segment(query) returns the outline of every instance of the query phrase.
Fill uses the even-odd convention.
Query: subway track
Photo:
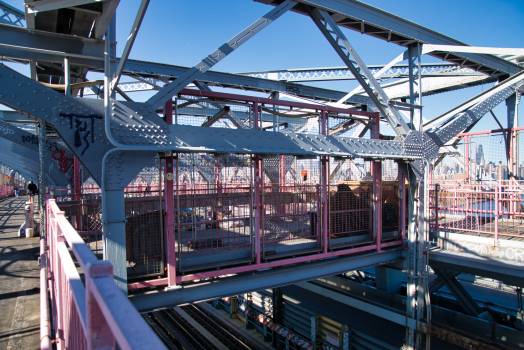
[[[208,312],[203,308],[196,305],[190,305],[144,314],[143,316],[153,329],[170,349],[210,349],[225,350],[229,349],[238,350],[263,349],[255,343],[248,341],[239,331],[227,325],[221,321],[219,317]]]

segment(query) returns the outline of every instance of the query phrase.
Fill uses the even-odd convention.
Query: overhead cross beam
[[[283,14],[296,5],[296,1],[286,0],[284,2],[245,29],[201,61],[179,78],[168,84],[146,102],[154,108],[158,108],[187,86],[236,49],[267,26],[277,19]]]
[[[309,17],[309,8],[312,7],[328,11],[336,16],[337,24],[348,29],[405,47],[415,43],[466,46],[466,44],[448,36],[380,9],[357,0],[297,0],[303,6],[297,6],[292,10]],[[496,56],[483,54],[469,53],[431,52],[431,56],[456,64],[459,63],[464,66],[489,75],[512,75],[523,70],[524,68]],[[280,0],[256,0],[256,1],[272,5],[278,4]]]
[[[267,79],[278,80],[289,82],[329,81],[338,80],[355,80],[356,78],[347,67],[329,67],[325,68],[307,68],[279,70],[255,71],[237,73],[236,74]],[[471,69],[462,68],[450,63],[421,63],[421,73],[422,77],[470,76],[486,76],[485,74],[477,72]],[[381,74],[379,78],[409,78],[408,64],[395,64]],[[375,75],[386,66],[383,65],[367,65],[370,72]]]

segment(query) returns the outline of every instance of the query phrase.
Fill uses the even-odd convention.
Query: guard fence
[[[130,302],[123,291],[119,289],[113,279],[113,266],[108,262],[97,258],[90,249],[59,208],[55,200],[48,197],[46,203],[47,222],[46,227],[47,236],[41,236],[41,271],[40,276],[41,304],[41,349],[86,349],[115,348],[115,343],[122,349],[164,349],[165,347]]]

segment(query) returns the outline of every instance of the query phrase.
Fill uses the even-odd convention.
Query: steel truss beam
[[[0,137],[0,148],[9,154],[9,156],[6,161],[21,164],[19,165],[25,166],[29,169],[40,169],[40,161],[38,152],[33,151],[29,149],[12,142]],[[54,186],[66,186],[70,183],[51,161],[50,157],[46,155],[44,159],[48,161],[45,165],[46,172],[45,176]]]
[[[296,5],[296,1],[286,0],[284,2],[255,22],[201,61],[182,76],[167,85],[160,91],[145,102],[155,108],[161,107],[167,101],[184,88],[198,78],[204,73],[244,43],[278,18],[283,14]]]
[[[522,90],[524,82],[524,71],[511,77],[478,95],[472,99],[462,104],[448,112],[425,124],[425,128],[436,128],[432,137],[439,140],[441,146],[454,139],[456,135],[462,132],[481,118],[496,106],[512,95],[518,90]]]
[[[44,156],[45,164],[48,170],[48,174],[53,178],[53,183],[58,186],[66,186],[71,183],[72,173],[73,155],[69,150],[64,148],[55,142],[46,141],[45,146],[46,153]],[[0,138],[4,139],[13,143],[18,147],[22,147],[32,152],[37,156],[39,151],[38,143],[39,143],[38,137],[15,126],[0,120]],[[35,161],[39,162],[38,156]]]
[[[19,164],[18,163],[14,164],[10,164],[5,161],[4,162],[4,158],[1,154],[0,157],[0,164],[5,165],[5,166],[10,168],[12,172],[17,172],[21,175],[27,180],[33,179],[37,179],[39,174],[34,172],[34,169],[28,170],[27,171],[26,167]]]
[[[21,59],[21,63],[25,63],[29,60],[62,64],[65,55],[67,56],[71,65],[88,67],[92,71],[103,71],[104,42],[97,40],[22,28],[0,25],[0,55]],[[270,93],[275,91],[289,93],[301,97],[336,102],[346,94],[343,92],[291,83],[251,77],[229,73],[208,71],[197,79],[208,85]],[[141,80],[148,77],[161,78],[166,81],[177,78],[187,73],[190,68],[167,64],[134,60],[127,60],[122,73]],[[133,83],[125,83],[119,84],[123,91],[159,90],[154,81],[146,81],[149,85]],[[353,96],[346,102],[359,105],[366,105],[371,109],[376,108],[367,96]],[[51,67],[46,67],[46,74],[62,77],[64,72],[61,67]],[[85,94],[93,94],[94,87],[84,89]]]
[[[0,147],[4,152],[8,152],[10,161],[17,162],[23,165],[27,165],[30,169],[35,168],[39,169],[40,165],[40,161],[38,152],[33,151],[7,140],[0,137]],[[50,179],[52,183],[56,185],[60,184],[65,185],[69,184],[69,182],[65,181],[64,177],[52,164],[48,164],[47,172],[45,173],[46,177]],[[48,157],[45,158],[49,159]]]
[[[309,68],[281,70],[258,71],[237,73],[237,74],[265,79],[269,79],[290,82],[326,81],[341,80],[355,80],[356,78],[347,67],[334,67],[330,68]],[[442,63],[444,64],[422,63],[421,77],[463,76],[486,76],[485,74],[477,72],[468,68],[462,68],[452,64]],[[396,64],[380,75],[380,78],[409,78],[409,68],[407,64]],[[382,65],[367,65],[370,72],[374,75],[385,67]]]
[[[311,18],[350,70],[360,84],[379,110],[382,116],[386,118],[391,126],[398,136],[402,137],[408,133],[409,129],[401,116],[394,106],[389,105],[389,99],[373,76],[340,29],[327,12],[313,8],[310,13]],[[374,94],[373,90],[377,91],[379,98]],[[387,110],[383,107],[382,102],[387,106]]]
[[[475,275],[498,280],[509,285],[524,287],[524,272],[522,269],[522,263],[518,262],[506,261],[499,259],[486,259],[475,254],[467,253],[457,253],[439,250],[439,251],[429,251],[429,266],[433,267]]]
[[[0,152],[0,161],[19,172],[28,175],[27,179],[37,179],[38,175],[39,165],[33,161],[25,159],[21,159],[19,155],[14,154],[8,150],[2,149],[2,152]]]
[[[467,46],[466,44],[415,23],[372,6],[356,0],[298,0],[301,4],[295,7],[292,11],[309,16],[310,6],[330,12],[338,25],[355,31],[406,47],[413,43]],[[482,54],[466,53],[432,52],[431,56],[490,75],[512,75],[522,71],[522,67],[495,56]],[[279,0],[255,0],[262,3],[273,5],[279,4]]]
[[[461,305],[467,313],[473,316],[477,316],[484,311],[480,308],[476,302],[469,294],[457,279],[452,275],[459,275],[456,272],[438,268],[434,267],[433,269],[437,276],[453,295]]]
[[[103,42],[95,39],[91,39],[70,35],[61,34],[35,30],[19,27],[0,24],[0,55],[2,56],[33,60],[41,62],[50,62],[63,63],[64,57],[68,57],[72,65],[95,67],[103,66],[104,48]]]
[[[300,265],[278,268],[223,278],[217,283],[211,283],[205,282],[186,286],[181,289],[162,291],[155,291],[130,295],[129,299],[139,312],[144,312],[171,307],[228,296],[241,294],[255,290],[259,290],[294,284],[299,282],[311,280],[369,266],[373,266],[395,262],[403,259],[402,250],[392,250],[377,254],[365,254],[357,256],[350,256],[318,261]]]
[[[7,4],[0,0],[0,22],[15,26],[19,26],[23,27],[25,25],[21,22],[25,20],[25,13]]]
[[[152,158],[156,152],[171,150],[176,152],[257,154],[264,155],[287,155],[360,157],[382,159],[413,159],[412,145],[402,142],[287,133],[268,133],[264,131],[233,129],[207,128],[177,125],[168,125],[151,109],[142,103],[111,101],[111,131],[115,140],[128,149],[141,149],[145,146],[153,152],[151,156],[144,153],[144,158],[140,162],[136,152],[121,151],[120,155],[108,159],[108,178],[110,188],[124,188],[134,177]],[[7,105],[32,115],[53,125],[66,144],[99,184],[102,174],[100,154],[105,154],[114,147],[107,138],[102,120],[104,113],[104,106],[102,100],[65,97],[52,90],[5,67],[0,67],[0,101]],[[302,108],[331,111],[351,115],[373,116],[375,114],[347,109],[292,103],[268,99],[229,95],[205,91],[185,90],[183,94],[196,94],[200,96],[236,99],[256,103],[291,105]],[[129,163],[127,171],[123,171],[122,162],[126,162],[129,157]],[[225,140],[225,133],[231,136]]]

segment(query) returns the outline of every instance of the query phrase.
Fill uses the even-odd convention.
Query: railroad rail
[[[153,329],[170,349],[213,349],[224,350],[228,349],[239,350],[261,350],[266,348],[249,339],[239,331],[229,326],[221,320],[218,316],[214,315],[199,305],[187,305],[187,306],[147,313],[143,315],[144,319],[150,324]]]

